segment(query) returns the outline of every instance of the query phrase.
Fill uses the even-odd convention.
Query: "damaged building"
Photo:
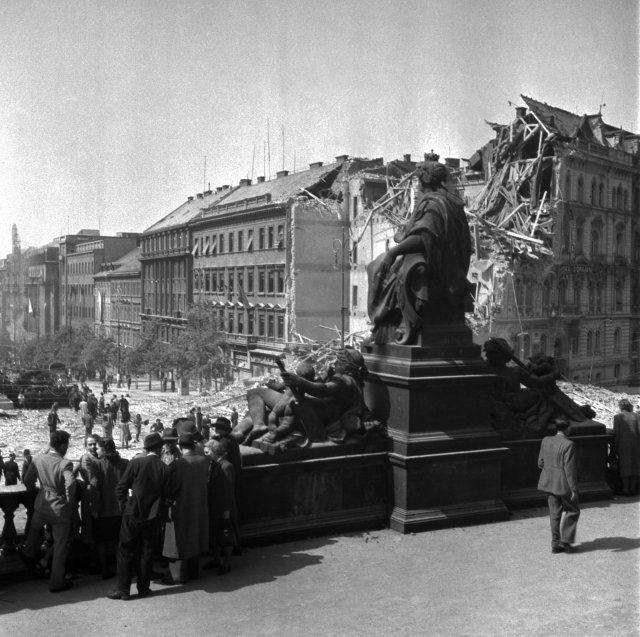
[[[523,96],[525,106],[516,108],[515,118],[509,125],[491,124],[496,136],[470,159],[470,167],[485,174],[484,188],[467,203],[476,252],[470,275],[476,284],[476,304],[472,319],[480,343],[489,334],[506,338],[523,361],[536,352],[554,356],[567,377],[573,381],[618,384],[639,382],[640,300],[640,228],[638,224],[638,135],[606,124],[601,113],[580,116]]]

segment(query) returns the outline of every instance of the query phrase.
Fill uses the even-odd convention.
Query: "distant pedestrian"
[[[550,518],[553,553],[570,552],[574,550],[573,544],[575,540],[578,519],[580,515],[578,495],[578,485],[574,443],[567,437],[569,422],[564,419],[556,419],[554,423],[557,429],[556,435],[543,438],[539,454],[538,465],[542,470],[538,484],[538,490],[547,493]]]
[[[142,423],[142,419],[141,414],[137,413],[133,421],[133,424],[135,439],[134,439],[136,443],[139,442],[139,438],[141,433]]]
[[[127,389],[130,390],[131,388],[132,378],[130,374],[127,374],[126,379]]]
[[[16,454],[10,451],[8,460],[4,462],[4,468],[3,468],[5,479],[5,485],[10,486],[17,485],[20,477],[19,467],[16,461],[15,462]]]
[[[58,402],[54,402],[49,413],[47,417],[47,422],[49,429],[50,434],[52,434],[57,430],[57,426],[61,423],[61,421],[58,415],[59,404]]]
[[[84,443],[86,447],[87,442],[87,438],[92,434],[93,426],[93,417],[90,412],[90,408],[87,399],[83,397],[83,398],[79,405],[80,409],[79,411],[81,420],[83,424],[85,433],[84,438]]]
[[[640,471],[640,418],[633,410],[632,404],[628,400],[624,399],[619,402],[620,413],[615,415],[613,425],[615,437],[613,444],[614,452],[617,457],[619,474],[622,481],[622,495],[635,495],[637,488]]]
[[[29,449],[24,449],[23,454],[23,461],[21,474],[24,481],[24,476],[29,466],[33,460],[33,458]]]
[[[230,420],[232,429],[238,424],[238,420],[239,416],[238,412],[235,406],[233,406],[231,412]]]
[[[26,405],[26,399],[25,394],[21,390],[18,395],[18,400],[19,408],[24,409]]]

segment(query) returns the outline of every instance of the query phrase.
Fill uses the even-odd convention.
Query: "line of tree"
[[[179,377],[217,384],[218,379],[224,379],[228,368],[227,356],[222,340],[223,332],[217,319],[206,304],[195,303],[188,311],[184,328],[177,339],[171,343],[161,340],[162,321],[144,322],[139,341],[135,347],[121,348],[119,357],[118,346],[113,338],[94,335],[89,323],[72,331],[65,328],[53,335],[30,340],[16,347],[16,364],[22,368],[47,368],[52,363],[61,363],[73,372],[82,373],[89,378],[115,372],[120,357],[121,373],[135,375],[146,374],[151,379],[163,372],[167,375],[171,370]],[[9,362],[13,343],[0,352],[5,362]]]

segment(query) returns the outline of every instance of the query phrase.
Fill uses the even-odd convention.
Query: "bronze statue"
[[[370,263],[367,268],[369,281],[368,306],[369,317],[373,323],[372,336],[373,343],[417,344],[424,325],[441,325],[464,324],[464,310],[470,287],[467,278],[471,252],[470,234],[462,200],[444,187],[449,175],[446,166],[435,161],[424,161],[416,171],[421,193],[411,217],[395,237],[396,245]]]
[[[557,417],[567,418],[574,423],[584,423],[594,417],[595,413],[589,405],[579,406],[557,387],[556,382],[562,376],[556,369],[553,357],[537,354],[530,358],[528,366],[516,358],[510,345],[503,338],[491,338],[483,344],[489,371],[496,375],[492,413],[492,425],[505,439],[539,437],[553,433],[552,422]],[[511,361],[515,362],[516,366],[507,365]]]
[[[326,378],[316,381],[307,367],[298,367],[295,373],[281,371],[284,388],[272,383],[268,386],[252,389],[247,392],[247,398],[249,413],[234,430],[236,436],[244,439],[245,445],[259,437],[266,442],[286,441],[293,435],[292,446],[306,446],[295,440],[295,432],[301,432],[310,443],[329,440],[340,444],[351,434],[363,434],[382,431],[382,424],[372,419],[364,401],[364,381],[368,372],[362,355],[353,348],[344,348],[338,352],[333,366],[329,368]]]

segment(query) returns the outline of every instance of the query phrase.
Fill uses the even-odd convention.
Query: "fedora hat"
[[[217,417],[217,418],[213,426],[216,429],[227,432],[230,432],[232,428],[231,423],[229,419],[225,417]]]
[[[178,441],[178,435],[177,430],[173,427],[169,428],[165,428],[162,433],[162,438],[163,442],[166,441]]]
[[[202,434],[198,431],[196,426],[195,421],[189,418],[179,418],[173,421],[173,426],[176,430],[179,438],[186,434],[193,435],[193,441],[199,441],[203,440]]]
[[[143,447],[144,445],[144,449],[151,449],[157,447],[161,447],[163,443],[162,438],[159,433],[156,432],[149,434],[145,437]]]

